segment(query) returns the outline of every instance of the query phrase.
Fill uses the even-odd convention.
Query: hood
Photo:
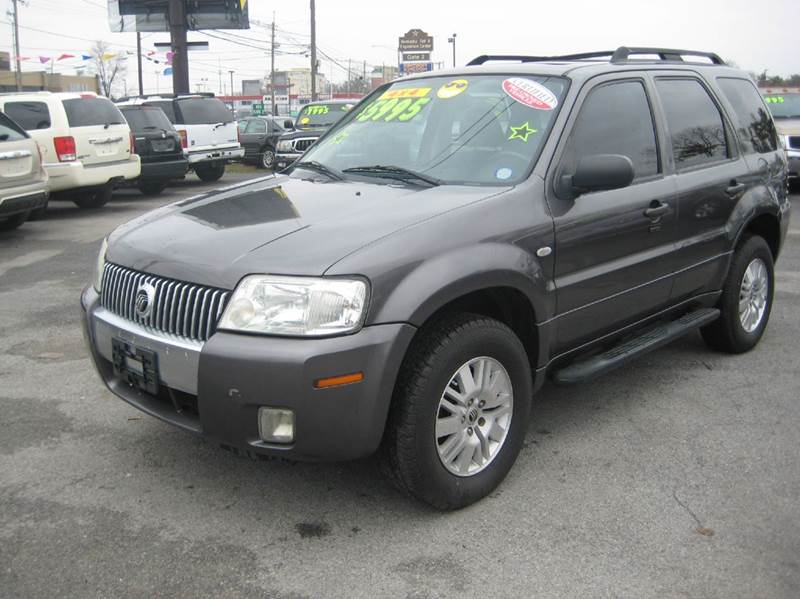
[[[119,227],[109,238],[107,260],[126,267],[178,280],[231,289],[247,274],[262,273],[296,275],[322,275],[334,262],[372,242],[400,230],[497,193],[497,187],[444,186],[425,188],[379,183],[319,181],[285,176],[273,176],[219,190],[157,209]]]
[[[774,120],[778,133],[782,135],[800,135],[800,119],[793,118],[789,119],[779,118],[774,119]]]

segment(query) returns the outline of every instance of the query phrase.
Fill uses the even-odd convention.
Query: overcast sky
[[[457,64],[463,64],[476,55],[487,53],[546,54],[612,49],[620,45],[651,45],[714,51],[745,69],[784,75],[799,72],[798,29],[800,22],[800,0],[672,0],[666,3],[649,0],[491,0],[479,3],[460,0],[405,0],[400,2],[341,0],[317,0],[318,45],[333,61],[321,55],[323,73],[335,80],[344,80],[349,59],[360,70],[365,59],[369,66],[396,63],[397,38],[410,28],[421,28],[434,37],[434,60],[451,64],[452,52],[446,38],[457,32]],[[93,40],[105,39],[117,50],[135,50],[135,34],[110,33],[105,0],[26,0],[27,6],[20,6],[21,54],[35,58],[22,64],[25,70],[42,70],[37,56],[87,52]],[[235,70],[236,88],[240,80],[264,76],[267,66],[266,55],[257,49],[224,42],[193,31],[189,40],[210,41],[210,51],[191,53],[190,68],[193,91],[203,78],[211,91],[218,91],[220,66],[225,86],[229,87],[229,70]],[[274,9],[281,45],[277,68],[309,65],[302,54],[309,37],[309,0],[249,0],[251,18],[269,24]],[[164,67],[145,61],[145,89],[150,92],[171,90],[171,78],[156,74]],[[10,51],[12,39],[8,16],[1,17],[0,49]],[[266,28],[254,24],[251,30],[232,32],[253,39],[256,46],[268,38]],[[168,41],[168,33],[144,34],[144,51],[152,50],[154,41]],[[129,90],[134,89],[136,62],[132,56],[126,78]],[[77,60],[57,62],[56,72],[72,73]],[[0,7],[11,8],[11,0],[0,0]]]

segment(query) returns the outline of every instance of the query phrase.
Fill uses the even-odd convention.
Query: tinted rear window
[[[4,107],[4,112],[24,129],[29,130],[46,129],[51,126],[51,117],[46,103],[29,101],[21,102],[7,102]]]
[[[232,112],[219,100],[215,98],[186,98],[177,101],[179,117],[179,123],[190,125],[197,124],[214,124],[231,122],[234,120]]]
[[[156,129],[163,129],[169,131],[173,129],[172,125],[169,120],[161,109],[156,107],[143,106],[125,107],[120,109],[129,124],[134,131],[140,131]]]
[[[771,117],[760,95],[752,83],[746,80],[731,78],[719,78],[718,83],[723,92],[733,106],[737,122],[737,130],[746,152],[768,153],[777,150],[777,133]]]
[[[172,100],[165,100],[163,101],[151,101],[147,102],[146,106],[152,106],[157,107],[162,109],[166,116],[173,124],[177,122],[174,108]]]
[[[28,136],[18,125],[1,112],[0,113],[0,142],[7,141],[18,141],[27,138]]]
[[[115,105],[109,100],[105,98],[95,97],[80,98],[63,100],[63,104],[67,115],[68,122],[71,127],[78,127],[104,125],[126,124],[125,119]]]
[[[705,88],[699,81],[692,79],[657,79],[657,86],[663,105],[668,124],[676,167],[680,170],[721,161],[729,156],[724,122],[721,113]]]

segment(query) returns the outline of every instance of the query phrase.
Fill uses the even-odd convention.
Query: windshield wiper
[[[294,162],[294,167],[302,168],[323,174],[335,180],[343,180],[344,178],[341,172],[333,168],[316,161],[300,161],[295,163]]]
[[[389,178],[404,181],[415,181],[422,182],[430,186],[438,186],[443,183],[440,179],[409,169],[392,165],[372,165],[347,168],[342,171],[345,173],[352,173],[357,174],[372,175],[385,178]]]

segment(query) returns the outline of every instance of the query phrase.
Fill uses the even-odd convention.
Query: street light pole
[[[453,50],[453,67],[457,66],[456,65],[456,40],[457,34],[453,32],[452,37],[448,38],[448,42],[452,44]]]
[[[22,88],[21,62],[20,57],[19,28],[19,23],[18,0],[13,0],[13,22],[14,32],[15,74],[15,79],[16,91],[21,92]]]

